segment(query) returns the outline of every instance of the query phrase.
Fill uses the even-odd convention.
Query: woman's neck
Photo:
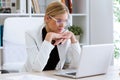
[[[51,32],[50,31],[47,26],[46,24],[45,28],[47,32]]]

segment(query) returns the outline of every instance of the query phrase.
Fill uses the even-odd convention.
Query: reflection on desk
[[[1,77],[0,80],[59,80],[57,79],[52,78],[45,76],[36,75],[30,74],[25,74],[23,75],[24,74],[21,75],[13,76]]]
[[[37,73],[39,72],[25,73],[15,73],[1,74],[0,76],[0,80],[5,80],[3,78],[11,77],[20,76],[27,75],[31,75],[42,76],[43,77],[44,76],[46,78],[51,78],[51,80],[53,79],[54,80],[54,79],[57,80],[119,80],[120,78],[119,72],[118,68],[114,67],[112,67],[108,70],[107,74],[103,75],[96,76],[84,78],[76,79],[68,78],[66,77],[56,76],[53,74],[57,71],[45,71],[41,72]]]

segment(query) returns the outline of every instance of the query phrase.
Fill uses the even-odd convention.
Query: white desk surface
[[[76,79],[69,78],[65,77],[55,76],[53,73],[57,71],[46,71],[38,73],[33,72],[35,73],[14,73],[4,74],[0,74],[0,80],[1,80],[1,78],[7,77],[11,76],[9,77],[14,76],[12,77],[16,76],[28,74],[30,74],[42,76],[54,78],[58,80],[120,80],[120,73],[119,75],[120,71],[120,69],[119,71],[120,67],[119,69],[117,68],[113,68],[113,67],[109,69],[107,73],[107,74],[96,76],[84,78]],[[2,80],[3,80],[3,79],[2,78]]]

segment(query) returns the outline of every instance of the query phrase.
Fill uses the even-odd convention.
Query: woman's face
[[[47,32],[63,33],[61,32],[63,32],[66,25],[67,25],[68,19],[68,13],[66,11],[66,13],[58,15],[53,17],[51,16],[46,16],[48,17],[47,20],[48,18],[47,23],[47,27],[46,25]]]

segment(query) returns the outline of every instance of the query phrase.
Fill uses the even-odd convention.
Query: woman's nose
[[[67,23],[63,22],[58,26],[61,27],[65,27],[67,25],[65,24]]]

